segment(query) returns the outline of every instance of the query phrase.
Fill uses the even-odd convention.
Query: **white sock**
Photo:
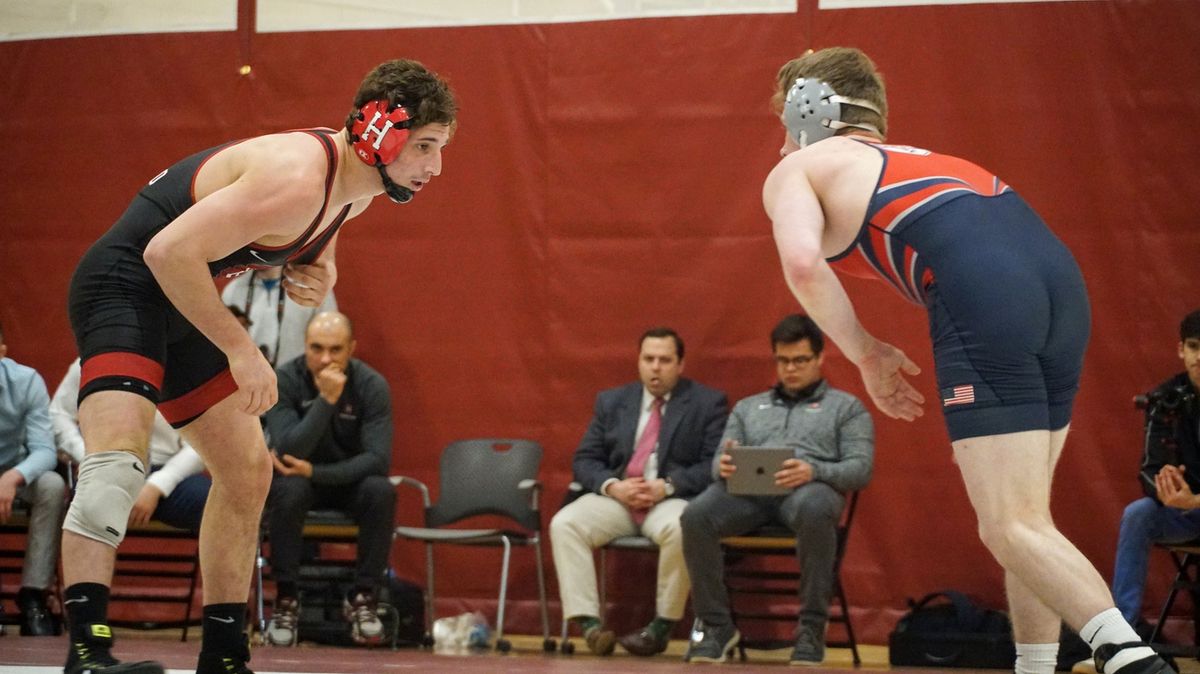
[[[1114,607],[1100,613],[1086,623],[1080,633],[1095,653],[1097,647],[1106,644],[1117,644],[1142,641],[1134,630],[1122,616],[1119,610]],[[1104,670],[1105,674],[1114,674],[1127,664],[1156,654],[1147,646],[1119,650],[1105,665]]]
[[[1016,652],[1015,674],[1052,674],[1056,671],[1059,642],[1037,644],[1015,643]]]

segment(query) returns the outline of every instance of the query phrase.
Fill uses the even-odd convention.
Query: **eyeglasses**
[[[809,363],[817,359],[818,355],[811,355],[807,356],[798,356],[791,358],[780,356],[776,356],[775,359],[776,364],[781,367],[786,368],[790,366],[800,367]]]

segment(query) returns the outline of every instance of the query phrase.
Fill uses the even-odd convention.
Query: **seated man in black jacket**
[[[1200,536],[1200,441],[1197,436],[1200,413],[1196,401],[1200,383],[1200,309],[1187,315],[1181,323],[1178,351],[1186,370],[1168,379],[1147,396],[1145,454],[1142,460],[1139,479],[1146,496],[1128,505],[1121,520],[1113,584],[1114,601],[1124,617],[1132,626],[1140,623],[1143,593],[1152,543],[1181,543]]]
[[[348,317],[334,311],[316,315],[307,327],[305,354],[281,365],[278,370],[279,401],[266,415],[269,445],[274,448],[275,475],[268,500],[268,530],[271,552],[271,566],[278,590],[267,638],[274,644],[294,644],[299,607],[296,578],[302,551],[301,533],[307,511],[316,507],[344,510],[358,525],[356,582],[345,601],[345,614],[357,643],[374,643],[382,639],[383,627],[376,611],[376,595],[387,566],[395,508],[395,493],[387,478],[390,463],[393,428],[388,384],[380,374],[352,356],[356,344]]]

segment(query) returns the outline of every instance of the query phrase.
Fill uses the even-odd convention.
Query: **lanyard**
[[[282,322],[286,295],[282,286],[282,276],[277,282],[276,323],[277,327],[275,345],[268,359],[273,368],[278,357],[282,331]],[[255,288],[256,270],[250,272],[246,296],[243,311],[247,317],[251,315],[250,311]],[[264,286],[264,290],[269,293],[268,289]]]

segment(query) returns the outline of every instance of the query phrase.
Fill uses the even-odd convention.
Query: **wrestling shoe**
[[[90,635],[86,640],[71,642],[67,663],[64,667],[64,674],[164,674],[164,669],[160,663],[148,661],[121,663],[112,656],[110,651],[113,643],[109,626],[101,624],[92,624],[87,626]]]
[[[1107,671],[1106,666],[1109,662],[1119,651],[1131,648],[1149,648],[1145,642],[1127,642],[1119,644],[1104,644],[1095,649],[1094,658],[1096,669],[1100,674],[1175,674],[1176,670],[1170,663],[1155,653],[1151,654],[1129,663],[1113,671]]]
[[[244,641],[233,655],[224,655],[202,652],[200,654],[195,674],[255,674],[245,664],[251,659],[248,641]]]
[[[377,605],[373,596],[367,593],[360,592],[344,600],[343,613],[346,619],[350,623],[352,639],[355,643],[365,645],[376,645],[382,641],[384,626],[379,617]]]

